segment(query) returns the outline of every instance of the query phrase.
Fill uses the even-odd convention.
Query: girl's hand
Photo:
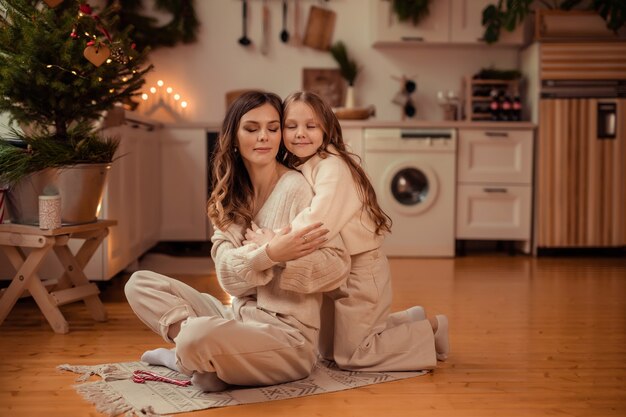
[[[305,227],[292,232],[290,225],[276,233],[267,246],[266,251],[269,258],[275,262],[287,262],[307,255],[318,249],[328,239],[324,237],[330,230],[321,228],[323,223],[319,222]]]
[[[252,221],[251,228],[246,229],[245,238],[243,242],[244,245],[248,244],[253,243],[260,247],[261,246],[271,241],[271,239],[275,236],[275,232],[269,229],[265,228],[260,228]]]

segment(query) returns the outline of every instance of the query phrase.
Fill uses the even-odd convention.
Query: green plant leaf
[[[399,21],[403,22],[404,21],[411,20],[412,24],[416,25],[425,17],[429,14],[429,8],[430,0],[393,0],[393,9],[397,16]]]
[[[592,4],[592,8],[598,12],[605,20],[608,28],[613,31],[616,32],[622,28],[626,23],[626,0],[593,0]]]
[[[333,57],[338,64],[340,68],[340,72],[343,78],[347,81],[349,85],[354,85],[357,76],[359,71],[357,63],[349,58],[346,46],[342,41],[338,41],[330,47],[330,52]]]
[[[496,6],[492,4],[490,5],[489,5],[483,10],[482,15],[482,25],[486,25],[498,18],[497,17],[498,15],[498,10]]]

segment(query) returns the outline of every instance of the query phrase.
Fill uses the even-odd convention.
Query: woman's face
[[[244,114],[240,121],[237,133],[237,146],[246,166],[261,166],[276,162],[275,158],[278,152],[281,141],[280,120],[278,111],[271,105],[267,103]]]
[[[300,101],[295,101],[288,105],[285,111],[285,120],[283,130],[283,135],[285,147],[293,154],[297,156],[302,162],[315,154],[322,145],[324,136],[320,120],[312,108],[307,103]]]

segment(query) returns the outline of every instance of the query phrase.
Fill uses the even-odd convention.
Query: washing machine
[[[371,179],[380,206],[393,220],[392,233],[386,236],[383,249],[387,256],[412,257],[453,257],[455,249],[455,211],[456,131],[452,129],[425,129],[369,128],[364,130],[364,167]]]

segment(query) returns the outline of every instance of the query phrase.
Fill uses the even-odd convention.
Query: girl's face
[[[293,154],[299,158],[301,162],[304,162],[316,153],[323,143],[324,133],[321,127],[321,123],[317,115],[309,105],[301,101],[294,101],[285,110],[285,120],[283,130],[283,139],[285,147]]]
[[[276,162],[275,158],[278,152],[281,141],[280,120],[278,111],[271,105],[267,103],[244,114],[240,121],[237,133],[237,146],[246,166],[261,166]]]

